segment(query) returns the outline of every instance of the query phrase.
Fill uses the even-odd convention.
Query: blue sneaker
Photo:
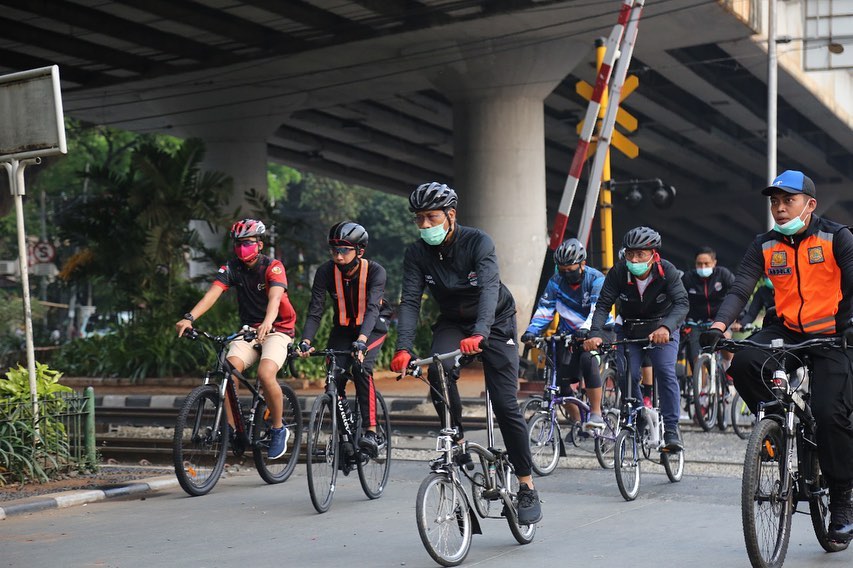
[[[290,433],[288,429],[283,427],[281,428],[270,428],[270,441],[268,451],[268,458],[273,460],[282,457],[285,453]]]

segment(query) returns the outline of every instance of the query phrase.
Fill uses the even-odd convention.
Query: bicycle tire
[[[596,457],[600,466],[605,469],[613,469],[614,465],[614,455],[615,439],[619,432],[619,413],[614,410],[609,410],[604,416],[605,427],[595,438],[594,446]]]
[[[268,458],[269,438],[269,432],[272,427],[271,417],[265,402],[261,401],[255,413],[253,429],[253,455],[255,464],[260,477],[269,484],[277,484],[286,481],[294,471],[301,451],[302,422],[302,416],[298,397],[290,386],[284,384],[280,386],[282,393],[282,423],[289,433],[285,454],[278,459],[272,460]]]
[[[726,420],[730,413],[726,413],[726,398],[729,393],[729,385],[724,371],[720,365],[717,365],[717,378],[716,382],[717,386],[717,404],[716,425],[721,432],[725,432],[728,426]]]
[[[532,395],[520,405],[520,411],[526,423],[538,412],[542,409],[543,398],[541,395]]]
[[[540,411],[528,422],[528,440],[532,460],[531,465],[534,472],[540,476],[547,476],[555,470],[559,460],[561,432],[559,425],[552,417],[551,413],[546,411]]]
[[[219,392],[214,385],[204,385],[193,389],[185,399],[177,417],[173,441],[173,462],[177,479],[185,492],[192,496],[200,496],[209,493],[217,483],[223,471],[228,444],[226,412],[221,408],[219,427],[215,427],[216,416],[220,406]]]
[[[519,488],[519,482],[511,466],[507,463],[506,474],[508,488],[512,505],[512,510],[505,515],[510,529],[513,536],[519,544],[523,545],[528,544],[533,541],[535,535],[537,523],[533,523],[529,525],[523,525],[518,523],[517,510],[518,504],[517,495]]]
[[[668,478],[673,483],[680,482],[683,476],[684,466],[684,451],[680,451],[675,453],[660,453],[661,460]]]
[[[491,503],[492,501],[482,495],[484,494],[486,479],[484,473],[477,471],[471,478],[471,492],[474,508],[479,516],[482,518],[486,518],[490,515]]]
[[[602,383],[602,392],[601,409],[605,413],[611,409],[616,409],[620,407],[621,399],[621,393],[618,386],[618,381],[616,369],[612,367],[606,367],[601,375]]]
[[[736,393],[732,399],[731,410],[731,419],[732,429],[738,437],[745,440],[749,438],[752,432],[755,422],[755,417],[739,394]]]
[[[632,429],[624,429],[617,436],[614,449],[614,468],[618,489],[625,500],[632,501],[636,498],[639,492],[641,476],[640,459],[636,434]]]
[[[779,422],[772,418],[765,418],[758,423],[749,440],[745,456],[741,495],[743,533],[749,559],[753,568],[781,568],[787,553],[791,527],[793,488],[784,500],[778,494],[781,483],[781,466],[788,460],[785,435]]]
[[[377,420],[376,433],[379,444],[379,452],[377,458],[372,458],[361,452],[357,463],[358,475],[361,486],[366,496],[372,500],[381,497],[388,481],[390,472],[392,448],[391,426],[387,406],[384,399],[380,393],[375,391]]]
[[[716,420],[717,406],[717,393],[711,377],[713,360],[705,356],[700,356],[694,369],[693,380],[694,421],[706,432],[710,431],[714,425]]]
[[[800,459],[806,460],[810,478],[816,481],[811,484],[807,484],[806,488],[810,515],[816,538],[823,549],[827,552],[839,552],[848,548],[849,542],[839,542],[830,539],[828,535],[829,517],[830,519],[828,483],[820,470],[818,455],[816,451],[806,450],[801,450]]]
[[[470,549],[473,531],[468,502],[462,487],[457,485],[445,473],[431,473],[421,483],[417,494],[415,511],[418,531],[423,544],[430,556],[438,563],[444,566],[457,566],[464,561]]]
[[[336,477],[338,470],[339,450],[337,423],[335,407],[331,398],[327,393],[317,397],[313,404],[310,417],[306,459],[309,494],[313,505],[319,513],[324,513],[330,508],[334,494]]]

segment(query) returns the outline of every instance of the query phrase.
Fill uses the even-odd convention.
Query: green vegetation
[[[226,206],[233,193],[232,181],[224,173],[203,170],[204,146],[198,139],[182,140],[160,135],[140,135],[68,121],[69,154],[28,170],[28,195],[46,195],[47,209],[41,213],[37,198],[26,203],[27,232],[37,234],[43,212],[48,240],[56,246],[59,276],[43,289],[40,277],[32,278],[33,294],[55,304],[94,304],[98,313],[114,321],[103,335],[64,341],[74,326],[67,319],[68,310],[57,307],[45,310],[34,300],[36,345],[47,345],[50,334],[61,335],[63,344],[54,352],[44,354],[53,366],[75,376],[129,377],[198,375],[211,361],[211,352],[174,335],[174,324],[180,314],[192,307],[212,280],[213,270],[231,255],[226,229],[237,218],[256,215],[271,228],[268,241],[288,269],[289,295],[298,315],[297,334],[305,319],[314,267],[328,259],[327,232],[332,224],[349,219],[362,223],[370,234],[368,257],[381,263],[388,271],[387,299],[396,304],[400,294],[402,250],[417,237],[404,198],[315,176],[280,165],[268,166],[268,196],[250,190],[240,211]],[[13,283],[0,301],[5,307],[8,328],[0,330],[0,348],[11,365],[24,361],[19,326],[21,315],[20,292]],[[211,333],[228,333],[239,326],[233,294],[227,294],[198,324]],[[13,215],[0,219],[0,254],[15,259],[17,248]],[[222,236],[220,242],[205,246],[188,221],[199,220]],[[208,260],[211,272],[192,282],[187,278],[187,260]],[[433,305],[427,301],[418,348],[427,351]],[[388,365],[394,349],[393,329],[380,356],[380,366]],[[331,302],[327,302],[327,312],[316,341],[324,344],[331,322]],[[320,360],[302,361],[298,367],[310,376],[319,376]]]

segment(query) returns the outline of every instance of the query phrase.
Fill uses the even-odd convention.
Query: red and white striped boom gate
[[[605,158],[610,142],[620,101],[621,90],[625,81],[637,34],[639,20],[645,0],[623,0],[617,21],[606,42],[606,52],[597,76],[593,92],[585,117],[579,141],[576,148],[552,231],[549,246],[550,250],[555,250],[563,240],[572,205],[599,113],[604,92],[613,74],[613,84],[609,89],[609,97],[604,116],[598,133],[596,151],[588,184],[585,204],[582,214],[578,239],[583,243],[588,243],[590,231],[598,197]]]

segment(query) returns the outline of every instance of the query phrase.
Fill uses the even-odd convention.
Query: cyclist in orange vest
[[[766,326],[751,338],[763,344],[780,337],[786,343],[798,343],[815,336],[851,335],[850,322],[853,310],[853,235],[848,227],[814,215],[817,203],[815,186],[812,180],[799,171],[787,170],[780,175],[762,193],[770,197],[770,210],[775,222],[773,229],[756,237],[746,251],[733,286],[720,307],[710,330],[701,335],[702,346],[715,346],[725,329],[738,317],[758,280],[766,275],[774,288],[778,321]],[[853,503],[850,498],[853,487],[853,383],[850,354],[840,349],[812,349],[813,377],[811,384],[811,407],[817,423],[817,438],[820,466],[828,481],[830,493],[830,538],[844,542],[853,539]],[[775,367],[759,349],[748,349],[735,354],[729,373],[744,401],[756,412],[759,402],[773,399],[766,382]]]
[[[363,258],[368,242],[368,233],[359,223],[344,221],[333,226],[329,233],[328,242],[332,259],[318,268],[313,281],[311,301],[299,348],[302,356],[307,356],[313,349],[312,344],[323,314],[327,291],[333,300],[333,323],[327,344],[329,348],[336,350],[351,350],[351,356],[337,356],[339,368],[350,370],[338,379],[338,391],[343,393],[348,379],[352,378],[355,382],[356,394],[365,431],[359,442],[360,448],[373,458],[377,457],[380,443],[375,433],[376,423],[376,400],[373,376],[373,366],[378,356],[387,333],[387,322],[391,309],[383,298],[387,272],[380,264]],[[357,357],[362,371],[352,371],[353,359]]]

